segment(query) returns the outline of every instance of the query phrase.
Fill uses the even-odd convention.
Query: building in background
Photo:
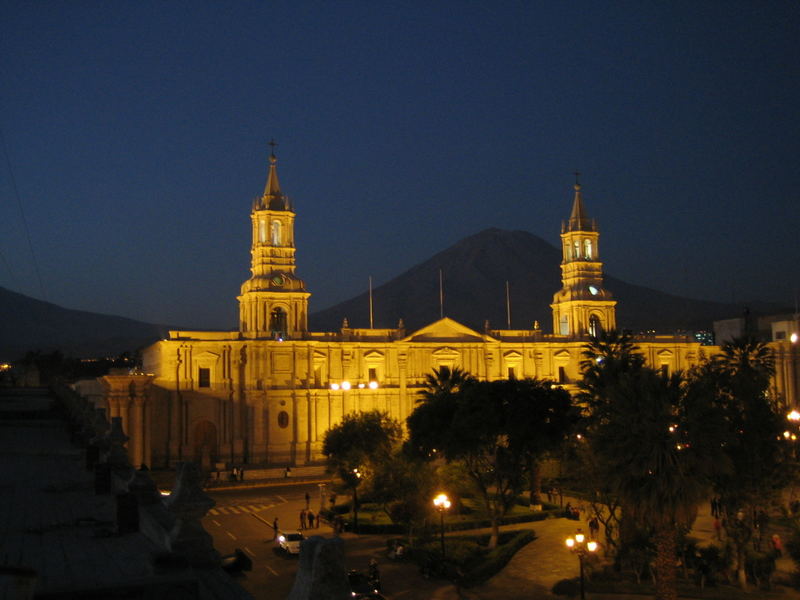
[[[240,287],[238,332],[175,331],[143,352],[146,381],[139,376],[103,378],[110,416],[121,416],[142,461],[157,467],[171,466],[182,460],[196,460],[208,468],[221,463],[272,466],[299,466],[319,463],[325,432],[350,412],[378,409],[403,422],[411,412],[426,378],[435,367],[459,367],[484,380],[532,377],[552,380],[575,392],[583,350],[591,334],[616,327],[616,301],[604,285],[597,223],[588,216],[577,182],[569,219],[562,226],[562,288],[555,293],[552,304],[553,333],[545,333],[537,326],[526,330],[492,329],[477,331],[446,317],[415,331],[406,331],[401,321],[394,329],[350,328],[346,320],[338,332],[308,332],[308,291],[296,271],[294,233],[295,212],[279,184],[275,154],[271,155],[265,191],[252,205],[251,277]],[[650,366],[666,373],[687,369],[719,350],[687,336],[647,336],[636,340]],[[796,406],[798,395],[798,345],[785,341],[775,343],[779,366],[773,392],[787,406]]]

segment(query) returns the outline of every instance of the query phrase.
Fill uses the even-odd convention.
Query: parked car
[[[306,538],[299,530],[295,532],[280,532],[277,539],[280,548],[290,554],[299,554],[301,542]]]

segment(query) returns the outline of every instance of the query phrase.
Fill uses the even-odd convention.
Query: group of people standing
[[[319,516],[314,513],[310,508],[305,508],[300,511],[300,529],[303,530],[308,529],[319,528]]]

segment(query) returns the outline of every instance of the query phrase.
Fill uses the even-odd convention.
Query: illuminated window
[[[198,370],[198,387],[202,388],[206,388],[210,387],[210,369],[201,367]]]
[[[280,221],[276,220],[272,222],[272,229],[271,227],[272,234],[272,242],[271,242],[273,246],[281,246],[282,242],[282,227]]]
[[[575,240],[574,243],[574,257],[575,259],[579,259],[581,255],[581,247],[580,240]]]
[[[601,324],[599,318],[595,315],[591,315],[589,321],[589,335],[594,337],[598,336],[601,330]]]
[[[265,220],[261,219],[258,223],[258,236],[259,242],[264,243],[267,241],[267,224]]]
[[[585,240],[584,241],[584,255],[587,260],[591,260],[592,258],[592,244],[591,240],[587,239]]]

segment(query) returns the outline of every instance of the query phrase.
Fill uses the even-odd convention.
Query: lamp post
[[[584,563],[585,557],[595,552],[598,545],[595,541],[587,541],[585,536],[579,528],[574,537],[570,537],[565,540],[566,545],[572,553],[577,554],[579,559],[580,571],[580,596],[581,600],[585,600],[584,567]]]
[[[444,522],[443,521],[445,511],[449,509],[451,505],[451,502],[445,493],[441,493],[435,497],[433,501],[434,505],[440,514],[441,545],[442,552],[442,556],[444,559],[445,553]]]

